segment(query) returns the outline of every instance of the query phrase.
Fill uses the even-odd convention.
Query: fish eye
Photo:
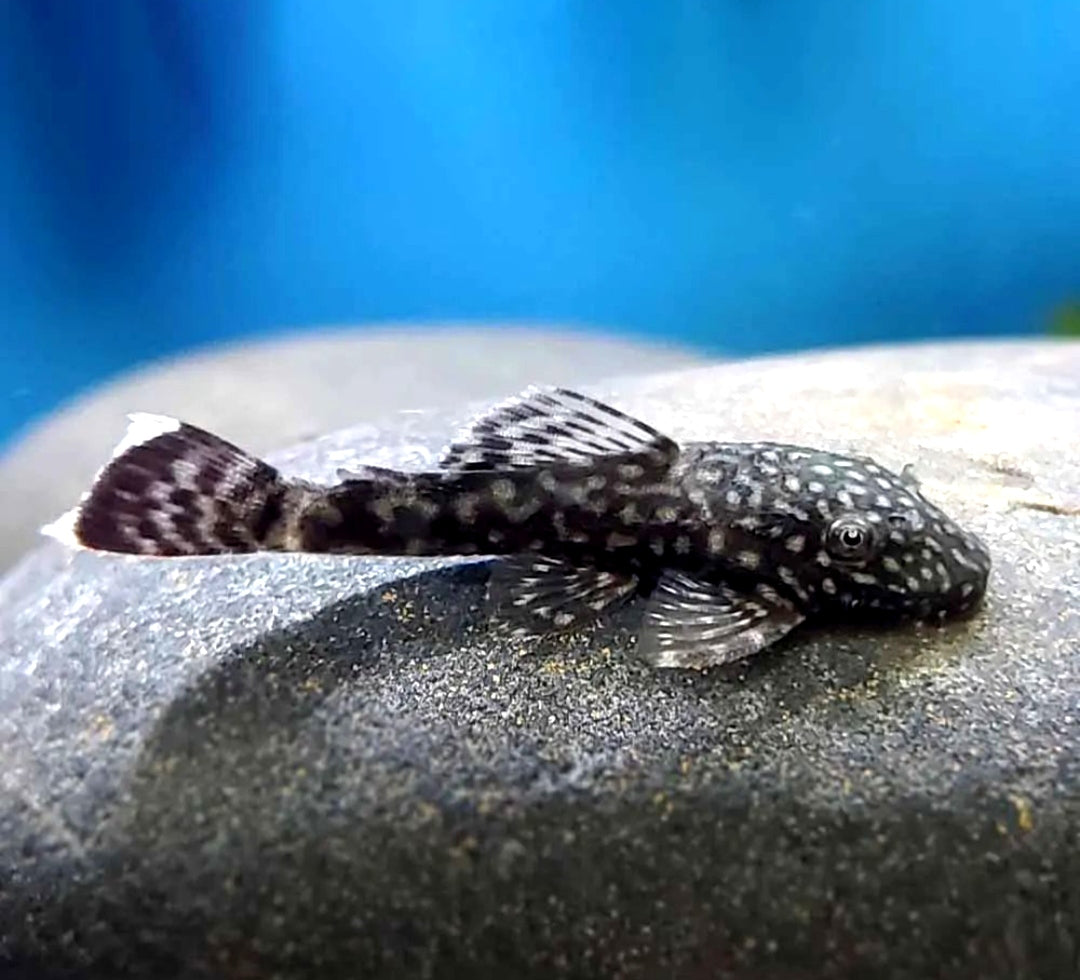
[[[866,561],[876,550],[877,540],[873,530],[869,523],[859,517],[842,517],[832,522],[828,529],[826,537],[826,547],[831,556],[838,561],[857,563]]]

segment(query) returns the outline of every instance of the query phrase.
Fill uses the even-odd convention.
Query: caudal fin
[[[291,487],[276,469],[213,434],[162,415],[135,414],[126,435],[76,508],[42,530],[67,544],[105,551],[156,556],[182,556],[245,552],[280,546]]]

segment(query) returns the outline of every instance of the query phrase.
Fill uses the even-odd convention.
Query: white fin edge
[[[83,548],[75,533],[75,527],[80,509],[76,507],[66,512],[52,522],[41,527],[39,532],[43,535],[51,538],[70,548]]]
[[[179,430],[181,426],[180,421],[172,417],[148,413],[133,413],[128,415],[129,424],[124,436],[114,449],[111,458],[115,459],[130,449],[150,441],[162,435]]]
[[[112,451],[111,459],[115,460],[129,450],[160,436],[180,429],[182,423],[173,417],[157,414],[136,412],[128,415],[129,423],[124,435]],[[50,523],[41,527],[39,533],[53,539],[70,548],[84,548],[74,532],[81,507],[81,501],[80,505],[67,511]],[[92,482],[96,482],[101,473],[100,469]],[[87,499],[84,493],[82,500]]]

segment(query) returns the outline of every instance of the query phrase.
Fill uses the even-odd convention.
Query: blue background
[[[391,319],[558,320],[735,354],[877,339],[1043,331],[1054,308],[1080,293],[1080,5],[1073,0],[594,2],[276,0],[1,0],[0,5],[0,331],[0,440],[81,388],[140,361],[215,341],[321,324]]]

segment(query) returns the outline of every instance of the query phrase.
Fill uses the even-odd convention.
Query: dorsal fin
[[[440,459],[440,467],[460,471],[528,467],[559,461],[584,463],[605,456],[639,457],[651,467],[667,467],[678,456],[678,444],[650,426],[592,398],[563,388],[531,388],[475,420],[453,440]]]

